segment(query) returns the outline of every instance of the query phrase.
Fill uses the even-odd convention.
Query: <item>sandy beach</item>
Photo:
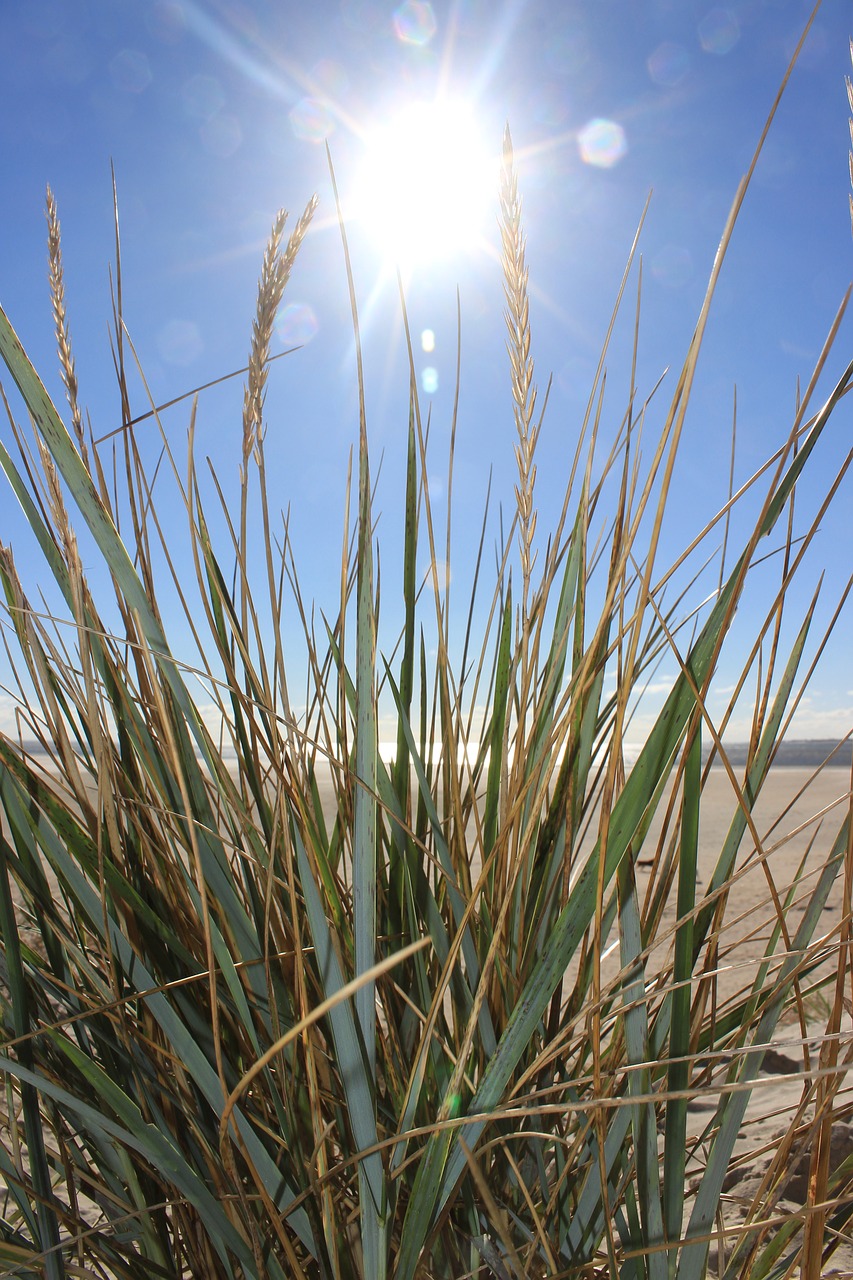
[[[722,1006],[752,983],[777,918],[772,903],[770,885],[784,904],[799,873],[800,880],[784,913],[785,927],[793,937],[849,802],[850,772],[843,768],[824,769],[815,779],[807,768],[774,768],[753,811],[760,850],[747,832],[737,859],[738,877],[725,910],[718,967],[718,997]],[[833,988],[803,999],[805,1029],[794,1013],[785,1016],[778,1026],[753,1090],[735,1150],[735,1160],[724,1185],[718,1245],[712,1249],[709,1276],[730,1253],[754,1197],[795,1117],[799,1134],[781,1171],[791,1174],[776,1204],[770,1231],[776,1230],[801,1212],[807,1196],[808,1159],[815,1142],[813,1095],[816,1081],[828,1062],[826,1032]],[[838,1074],[823,1077],[834,1090],[830,1168],[834,1169],[853,1156],[853,1096],[845,1067],[850,1058],[853,1041],[848,970],[846,1006],[837,1043]],[[707,885],[737,804],[731,782],[723,769],[713,769],[709,775],[701,819],[699,866],[703,885]],[[838,874],[811,945],[826,954],[820,971],[835,975],[838,965],[838,942],[843,910],[844,874]],[[820,1275],[853,1277],[853,1239],[841,1240]],[[690,1103],[690,1134],[698,1139],[717,1108],[717,1094]],[[702,1156],[694,1162],[697,1177]],[[666,912],[675,916],[671,901]]]
[[[792,938],[849,804],[850,774],[846,769],[826,768],[815,777],[809,768],[772,768],[752,813],[754,828],[745,832],[738,852],[734,884],[726,905],[717,970],[719,999],[727,1000],[753,981],[771,932],[778,922],[772,894],[784,905],[799,873],[799,883],[784,913],[784,926]],[[732,781],[723,767],[710,770],[703,795],[699,835],[699,893],[708,886],[739,804]],[[843,877],[838,875],[825,908],[825,932],[829,951],[840,921]],[[663,917],[675,921],[674,892],[668,900]],[[661,820],[656,819],[645,847],[653,849]],[[638,881],[642,896],[642,874],[647,858],[642,858]]]

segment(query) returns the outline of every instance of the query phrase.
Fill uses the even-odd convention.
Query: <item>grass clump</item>
[[[19,738],[0,737],[3,1118],[0,1259],[6,1275],[160,1277],[643,1277],[704,1276],[713,1238],[721,1275],[784,1276],[802,1259],[811,1276],[848,1226],[851,1172],[828,1161],[833,1121],[844,1113],[840,1043],[853,870],[849,812],[787,885],[774,882],[756,814],[775,751],[796,704],[810,617],[781,651],[785,597],[843,470],[799,542],[792,536],[794,491],[853,376],[852,364],[817,410],[811,406],[837,322],[785,440],[746,491],[765,486],[753,527],[700,617],[684,616],[664,591],[687,556],[661,573],[656,551],[713,290],[747,182],[738,191],[698,323],[647,464],[638,449],[652,413],[634,385],[610,453],[600,462],[605,348],[560,518],[545,541],[536,526],[535,462],[545,406],[537,413],[521,209],[508,133],[500,201],[517,471],[515,530],[501,545],[482,636],[473,625],[478,566],[461,662],[456,661],[427,484],[427,446],[413,374],[408,409],[401,635],[380,635],[366,413],[359,359],[360,424],[354,520],[347,518],[339,603],[318,635],[287,541],[274,532],[264,454],[264,391],[272,323],[314,207],[313,201],[285,244],[285,214],[277,216],[263,262],[244,398],[239,516],[221,506],[216,544],[194,455],[194,406],[186,467],[162,444],[186,516],[196,581],[172,580],[199,648],[195,671],[171,649],[159,578],[172,567],[132,425],[118,262],[114,346],[125,424],[115,464],[84,429],[65,307],[58,218],[48,195],[51,290],[70,432],[1,311],[0,350],[34,428],[32,444],[7,405],[15,450],[0,444],[0,458],[65,606],[49,618],[33,604],[10,548],[0,548],[8,656],[19,679]],[[754,1083],[782,1018],[797,1017],[806,1036],[804,1004],[825,1010],[825,1047],[742,1224],[720,1241],[719,1209]],[[720,741],[733,707],[716,721],[705,702],[738,606],[748,601],[759,542],[781,528],[779,592],[755,629],[734,698],[757,671],[749,762],[736,772]],[[754,929],[763,950],[742,981],[724,985],[745,861],[767,870],[767,900]],[[730,772],[731,823],[703,887],[697,857],[710,754]],[[632,769],[623,754],[633,706],[660,655],[675,658],[680,673]],[[289,583],[303,621],[310,694],[297,718],[282,643],[284,586]],[[814,1137],[806,1205],[777,1230],[788,1156]],[[73,521],[109,567],[112,600],[86,576]],[[394,707],[397,751],[389,766],[377,750],[379,700]],[[817,926],[837,880],[843,884],[843,918],[828,942]],[[193,691],[199,674],[218,705],[215,731]],[[688,1121],[696,1097],[713,1103],[699,1132]],[[432,573],[418,584],[418,549],[425,544]],[[433,628],[439,640],[433,661],[423,638]]]

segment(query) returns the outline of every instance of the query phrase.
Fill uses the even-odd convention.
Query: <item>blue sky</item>
[[[320,211],[297,263],[279,320],[278,350],[302,340],[303,349],[272,367],[267,404],[267,455],[276,505],[291,509],[291,529],[304,591],[331,609],[337,588],[347,456],[357,429],[352,335],[341,247],[323,141],[328,139],[348,220],[362,320],[372,450],[384,581],[394,580],[407,407],[407,375],[396,283],[369,210],[360,217],[354,195],[371,137],[412,103],[448,95],[469,105],[487,153],[497,156],[506,120],[513,131],[528,241],[534,357],[540,389],[555,379],[540,443],[540,532],[555,516],[621,273],[648,193],[653,197],[643,236],[644,288],[638,384],[644,396],[668,367],[658,421],[687,348],[728,209],[811,6],[796,0],[588,0],[320,1],[311,5],[239,0],[23,0],[4,5],[0,121],[3,182],[0,301],[60,404],[46,273],[44,192],[51,183],[62,223],[67,299],[81,391],[98,437],[118,425],[118,408],[107,339],[112,228],[111,160],[119,185],[126,321],[153,394],[162,403],[245,363],[263,245],[274,212],[284,204],[295,219],[315,191]],[[826,0],[789,86],[747,199],[717,295],[685,433],[660,555],[663,568],[726,500],[733,388],[738,396],[737,484],[742,483],[784,441],[793,419],[797,378],[804,386],[852,273],[847,157],[850,9],[840,0]],[[461,307],[462,374],[454,486],[454,576],[462,603],[488,484],[509,505],[514,481],[512,412],[504,347],[495,198],[484,210],[477,241],[410,268],[406,293],[425,405],[432,413],[432,496],[441,509],[456,360],[456,289]],[[825,569],[816,641],[850,575],[850,483],[821,524],[793,597],[791,628]],[[844,735],[853,723],[849,611],[843,615],[794,730],[797,736]],[[196,440],[233,494],[239,465],[241,380],[201,398]],[[799,532],[849,448],[851,410],[844,404],[800,489]],[[613,438],[626,401],[632,326],[630,303],[608,361],[612,397],[602,430]],[[853,325],[845,318],[818,400],[850,358]],[[162,418],[176,453],[182,457],[189,412],[185,403]],[[25,534],[12,504],[3,502],[0,538],[26,548]],[[664,661],[648,703],[650,714],[677,670]],[[770,600],[776,582],[770,562],[755,608]],[[178,559],[185,536],[176,511],[173,539]],[[393,586],[387,586],[387,614],[394,626]]]

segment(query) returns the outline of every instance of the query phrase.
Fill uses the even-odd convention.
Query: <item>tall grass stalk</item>
[[[0,736],[0,892],[3,1112],[0,1130],[0,1263],[5,1275],[310,1279],[620,1276],[627,1280],[700,1280],[714,1242],[720,1275],[816,1277],[853,1216],[853,1168],[829,1160],[834,1121],[850,1112],[843,1091],[853,860],[849,800],[827,814],[790,883],[779,883],[769,854],[785,837],[763,830],[759,806],[774,757],[827,638],[811,636],[811,609],[784,650],[786,599],[852,458],[826,484],[825,499],[805,522],[793,509],[798,477],[820,464],[822,440],[853,378],[853,363],[816,403],[846,300],[778,450],[669,567],[660,568],[661,533],[712,296],[755,161],[737,193],[693,336],[667,406],[636,387],[641,280],[633,246],[592,391],[562,509],[549,538],[537,527],[536,454],[547,445],[547,394],[537,416],[525,246],[511,136],[506,132],[500,203],[517,484],[514,530],[500,541],[491,596],[481,603],[486,516],[461,645],[442,578],[428,483],[428,448],[411,357],[406,446],[401,634],[385,638],[380,628],[367,416],[355,290],[341,221],[358,359],[359,420],[352,518],[346,497],[339,599],[318,632],[285,527],[276,534],[264,449],[264,393],[273,320],[315,208],[312,200],[283,249],[285,214],[277,216],[263,262],[235,460],[241,483],[238,513],[196,469],[194,401],[185,462],[161,430],[163,455],[186,520],[195,580],[174,565],[136,430],[160,427],[159,409],[132,412],[117,244],[113,347],[125,416],[116,461],[83,422],[67,316],[56,200],[47,192],[51,296],[70,431],[1,310],[0,353],[25,407],[23,427],[10,400],[0,458],[63,606],[48,617],[37,602],[37,570],[0,546],[6,656],[16,687],[18,733]],[[813,1036],[806,1011],[824,1008],[824,1035],[757,1190],[736,1228],[720,1215],[759,1073],[783,1018]],[[633,272],[638,302],[628,406],[613,415],[603,373],[611,333]],[[632,718],[652,670],[665,656],[679,673],[632,768],[625,759]],[[737,886],[755,865],[766,877],[758,959],[730,979],[742,933]],[[700,837],[714,761],[728,771],[731,821],[710,868],[700,866]],[[731,564],[723,551],[711,600],[695,610],[693,563],[720,531],[726,550],[751,502],[754,519]],[[309,696],[299,717],[283,642],[288,587],[304,630]],[[751,595],[762,541],[772,533],[783,550],[777,594],[762,616]],[[730,761],[722,737],[750,682],[756,690],[746,766]],[[796,1155],[813,1136],[808,1192],[798,1214],[777,1213]],[[734,696],[721,717],[713,715],[708,692],[729,648],[742,657]],[[379,702],[395,713],[396,757],[387,765],[377,748]],[[192,665],[170,645],[176,614],[196,640]],[[820,922],[839,881],[843,919],[827,934]],[[89,575],[78,548],[83,534],[110,573]],[[200,679],[217,703],[214,728],[194,693]],[[730,641],[735,612],[752,621],[752,638]],[[690,1104],[709,1107],[697,1129]]]

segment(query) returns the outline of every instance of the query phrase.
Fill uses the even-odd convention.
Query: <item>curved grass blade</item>
[[[512,597],[510,584],[507,589],[499,642],[490,733],[490,752],[483,820],[483,857],[488,857],[494,846],[497,833],[500,813],[500,783],[507,717],[511,658],[512,618]]]
[[[687,753],[683,790],[681,841],[678,867],[677,918],[673,972],[672,1006],[667,1090],[669,1097],[666,1104],[663,1163],[663,1191],[666,1237],[670,1243],[680,1241],[683,1219],[687,1139],[687,1092],[689,1080],[691,981],[694,961],[693,916],[696,895],[701,784],[701,732],[698,722]]]
[[[363,367],[357,303],[346,232],[328,143],[327,154],[343,248],[356,349],[359,417],[359,445],[356,643],[356,788],[353,821],[353,920],[355,979],[369,974],[376,962],[376,908],[377,874],[376,807],[378,746],[375,678],[376,618],[373,594],[372,527],[371,498]],[[379,1186],[371,1184],[365,1162],[359,1163],[359,1172],[362,1242],[367,1273],[383,1280],[387,1269],[387,1208],[384,1178]],[[364,1045],[367,1069],[374,1084],[370,1102],[375,1123],[375,1088],[377,1017],[375,978],[368,978],[355,994],[355,1008]]]
[[[376,1146],[378,1141],[375,1113],[375,1079],[364,1045],[360,1025],[348,1000],[341,1000],[334,1004],[328,1014],[334,1040],[338,1070],[347,1101],[347,1112],[357,1152]],[[294,840],[309,926],[314,944],[325,999],[332,1000],[346,984],[342,967],[305,848],[298,832],[294,831]],[[363,1182],[362,1193],[370,1197],[373,1216],[381,1222],[386,1212],[387,1197],[382,1159],[377,1151],[359,1161],[360,1178]],[[371,1215],[363,1198],[360,1210],[363,1224]]]
[[[649,1280],[666,1280],[667,1270],[666,1255],[660,1250],[664,1240],[664,1226],[658,1165],[656,1120],[654,1105],[649,1099],[652,1091],[651,1054],[650,1045],[642,932],[632,853],[630,849],[617,868],[620,945],[622,968],[621,992],[624,1008],[629,1097],[646,1100],[629,1103],[637,1177],[637,1193],[641,1239],[628,1239],[623,1242],[629,1248],[642,1244],[645,1255],[634,1260],[638,1273]]]
[[[709,1237],[717,1210],[724,1180],[751,1093],[751,1085],[758,1074],[767,1048],[770,1044],[789,989],[796,977],[835,880],[844,863],[847,851],[850,817],[848,813],[838,833],[792,942],[792,948],[783,961],[778,978],[752,1037],[752,1046],[739,1061],[734,1079],[737,1088],[721,1099],[716,1118],[716,1132],[689,1221],[677,1272],[677,1280],[704,1280]]]
[[[37,1226],[35,1241],[44,1254],[45,1280],[64,1280],[65,1270],[59,1246],[60,1238],[58,1218],[54,1205],[49,1166],[45,1149],[37,1090],[28,1082],[21,1082],[21,1094],[26,1140],[34,1195],[36,1202],[35,1215]],[[0,833],[0,931],[7,970],[14,1037],[18,1042],[17,1054],[23,1066],[33,1068],[33,1055],[30,1034],[29,1000],[8,870],[8,856],[11,852],[4,836]]]

